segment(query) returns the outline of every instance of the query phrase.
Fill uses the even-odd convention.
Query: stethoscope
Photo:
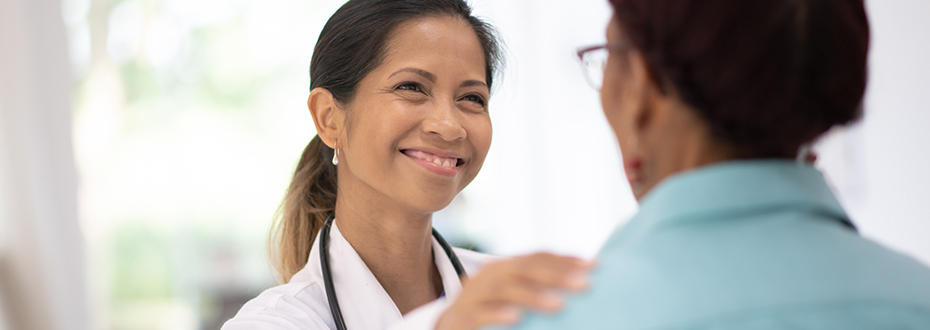
[[[328,246],[329,234],[332,223],[334,219],[334,214],[331,214],[324,223],[319,236],[320,258],[325,289],[328,301],[337,330],[346,330],[345,322],[342,316],[341,311],[336,296],[335,290],[329,265]],[[452,248],[435,229],[432,229],[432,235],[447,255],[460,279],[468,277],[464,269]]]

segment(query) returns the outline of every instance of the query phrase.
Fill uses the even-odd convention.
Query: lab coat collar
[[[343,236],[334,221],[330,232],[329,249],[329,259],[335,291],[347,329],[382,329],[392,324],[402,321],[403,317],[393,301],[348,241]],[[434,237],[432,243],[434,260],[443,282],[445,296],[456,296],[462,289],[461,283],[450,260]],[[319,242],[315,241],[311,250],[307,266],[309,272],[305,273],[322,286],[324,285],[321,267]],[[326,322],[333,328],[333,322]],[[331,316],[324,319],[331,320]]]

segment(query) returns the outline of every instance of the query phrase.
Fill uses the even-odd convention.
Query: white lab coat
[[[331,230],[329,243],[330,263],[335,291],[346,326],[349,330],[409,329],[433,330],[436,321],[452,299],[458,295],[462,287],[454,267],[442,248],[434,238],[432,242],[434,259],[442,279],[445,296],[434,302],[412,311],[405,316],[400,313],[390,297],[334,223]],[[245,304],[235,316],[224,324],[221,330],[238,330],[242,329],[257,330],[311,330],[336,329],[326,296],[320,261],[320,251],[318,241],[314,241],[307,265],[292,277],[289,283],[270,288]],[[464,249],[453,248],[468,275],[474,275],[484,264],[497,258]]]

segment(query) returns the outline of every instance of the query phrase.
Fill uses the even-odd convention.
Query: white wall
[[[549,0],[529,1],[471,0],[478,15],[485,18],[498,28],[507,48],[506,69],[502,79],[495,83],[490,108],[494,129],[493,145],[482,172],[463,194],[469,214],[465,222],[480,244],[493,253],[514,254],[543,249],[592,257],[614,227],[631,216],[637,208],[623,176],[614,137],[600,110],[598,93],[586,84],[575,54],[576,48],[604,42],[604,27],[611,16],[607,1],[569,1]]]
[[[823,147],[824,158],[822,163],[828,176],[836,183],[842,202],[861,229],[862,234],[894,249],[917,258],[926,264],[930,264],[930,139],[930,107],[927,96],[930,91],[930,43],[927,38],[930,28],[930,1],[920,0],[866,0],[872,31],[870,66],[870,80],[865,100],[866,116],[862,123],[825,141]]]

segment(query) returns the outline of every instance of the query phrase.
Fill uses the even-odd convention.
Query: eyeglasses
[[[596,90],[600,91],[603,83],[607,61],[610,51],[627,50],[630,46],[624,43],[607,44],[580,48],[577,52],[578,58],[582,66],[585,77],[588,83]]]

